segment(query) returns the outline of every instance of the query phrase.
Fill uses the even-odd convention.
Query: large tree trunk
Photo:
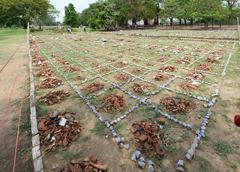
[[[173,26],[173,18],[170,18],[170,25]]]
[[[187,19],[184,19],[184,24],[187,25]]]
[[[159,19],[160,19],[158,14],[157,17],[157,25],[159,25]]]
[[[207,30],[208,26],[208,21],[204,21],[204,26]]]
[[[179,19],[179,25],[182,25],[182,19]]]
[[[212,30],[214,26],[213,27],[214,24],[213,17],[211,21],[212,21]]]
[[[144,19],[144,26],[148,26],[148,19]]]
[[[190,22],[191,26],[193,26],[193,19],[191,17]]]

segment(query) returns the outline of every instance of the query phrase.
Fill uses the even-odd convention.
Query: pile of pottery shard
[[[168,72],[172,72],[176,70],[177,68],[174,66],[164,66],[160,68],[160,70]]]
[[[114,77],[114,78],[120,81],[128,81],[130,78],[131,77],[127,74],[119,74],[115,76]]]
[[[99,161],[95,156],[91,156],[88,158],[86,158],[82,161],[71,161],[71,163],[66,167],[61,169],[60,172],[106,172],[108,170],[108,166]]]
[[[104,88],[104,85],[100,83],[91,83],[91,84],[87,86],[82,89],[83,90],[88,94],[96,92]]]
[[[148,91],[149,85],[144,84],[140,84],[134,83],[133,87],[133,91],[137,93],[144,93]]]
[[[197,65],[197,67],[198,70],[207,71],[211,71],[211,66],[208,64],[201,64]]]
[[[102,108],[105,112],[114,111],[120,111],[124,109],[125,105],[125,101],[123,97],[124,96],[113,94],[109,94],[111,95],[106,96],[103,101],[103,105],[101,106],[101,110]]]
[[[48,105],[53,105],[59,103],[64,100],[71,95],[69,93],[68,91],[60,90],[58,91],[51,91],[44,96],[41,97],[37,100],[41,103]]]
[[[132,124],[132,126],[131,130],[134,137],[135,145],[136,149],[142,152],[147,152],[147,153],[150,157],[154,157],[158,156],[163,157],[164,155],[164,153],[162,147],[164,144],[164,137],[163,133],[160,132],[160,126],[157,124],[151,121],[139,121],[141,122],[136,122]]]
[[[184,90],[188,90],[186,91],[190,90],[194,90],[198,89],[198,85],[196,84],[191,83],[187,82],[184,82],[180,84],[180,87]]]
[[[187,75],[188,78],[196,80],[202,80],[206,77],[205,76],[202,72],[196,71],[192,71],[194,72],[189,72]]]
[[[60,80],[55,77],[50,77],[43,79],[43,81],[41,83],[40,88],[54,88],[58,87],[63,84],[62,80]]]
[[[38,124],[39,134],[40,132],[41,147],[43,147],[44,151],[48,151],[55,150],[57,147],[62,146],[60,147],[65,147],[69,145],[79,137],[79,135],[83,129],[79,123],[75,120],[75,114],[73,113],[69,113],[65,112],[63,113],[57,112],[55,112],[41,119],[40,120]]]
[[[163,81],[169,78],[167,75],[159,74],[158,74],[153,78],[157,81]]]
[[[161,98],[160,103],[164,105],[166,109],[172,112],[177,113],[184,113],[189,112],[195,109],[196,108],[196,104],[194,102],[186,100],[181,98],[175,97],[166,97],[162,99]]]

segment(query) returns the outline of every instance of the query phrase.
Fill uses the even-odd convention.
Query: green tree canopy
[[[65,7],[65,11],[64,24],[67,25],[71,26],[72,27],[77,27],[79,23],[78,19],[79,19],[77,11],[76,11],[74,6],[71,2],[69,5]]]
[[[199,20],[202,20],[206,25],[212,20],[218,20],[224,17],[225,13],[224,15],[225,12],[220,0],[192,0],[192,16],[195,18]]]
[[[12,25],[18,26],[22,26],[26,27],[28,22],[33,23],[39,22],[42,18],[46,17],[49,13],[49,9],[53,7],[52,6],[49,1],[50,0],[1,0],[0,3],[0,25],[5,26],[14,26]]]

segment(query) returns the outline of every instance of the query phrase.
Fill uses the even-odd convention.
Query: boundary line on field
[[[229,56],[226,63],[224,67],[224,69],[222,73],[222,76],[225,76],[226,75],[226,71],[232,57],[233,51],[235,49],[236,43],[234,43],[232,48],[232,52],[230,52]]]
[[[37,117],[36,109],[35,90],[35,86],[33,73],[32,64],[32,59],[30,45],[30,44],[29,25],[28,23],[27,38],[27,45],[29,61],[29,73],[30,91],[30,116],[31,124],[32,142],[32,156],[34,168],[34,172],[43,172],[43,165],[40,147],[40,141],[38,128]]]
[[[5,64],[4,64],[0,70],[0,74],[2,72],[9,63],[10,61],[15,55],[19,49],[20,48],[20,44],[9,58]]]

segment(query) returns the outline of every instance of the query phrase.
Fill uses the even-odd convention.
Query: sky
[[[85,9],[89,7],[89,4],[96,2],[98,0],[50,0],[51,4],[54,5],[57,10],[61,12],[60,13],[58,17],[57,16],[57,21],[61,21],[61,22],[63,21],[64,13],[64,7],[68,5],[69,3],[73,3],[77,11],[80,12]]]

